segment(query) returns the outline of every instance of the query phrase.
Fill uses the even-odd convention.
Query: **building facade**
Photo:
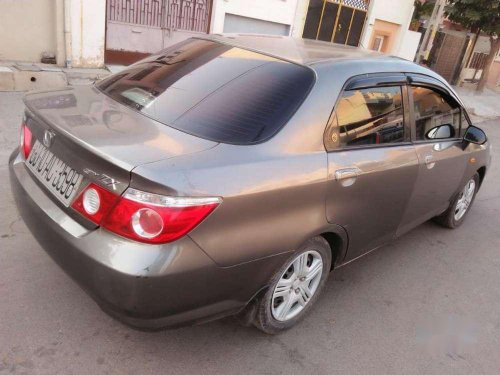
[[[483,33],[477,34],[459,25],[448,20],[445,13],[446,0],[435,0],[432,14],[423,23],[423,37],[417,53],[417,62],[424,63],[443,77],[452,84],[461,86],[471,84],[476,84],[481,78],[491,46],[489,36]],[[487,86],[492,89],[500,91],[500,55],[498,55],[491,66],[488,76]]]
[[[393,0],[105,0],[1,0],[0,5],[0,34],[12,36],[0,45],[0,60],[10,60],[39,62],[43,56],[53,56],[59,66],[88,67],[102,67],[106,63],[130,63],[188,37],[208,33],[253,33],[291,36],[364,47],[413,60],[420,37],[419,33],[408,30],[413,12],[413,0],[399,0],[396,7]]]

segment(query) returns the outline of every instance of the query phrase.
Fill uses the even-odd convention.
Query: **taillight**
[[[25,159],[27,159],[31,151],[32,145],[32,133],[24,121],[21,126],[20,144],[21,150]]]
[[[130,188],[120,197],[94,184],[90,184],[73,203],[72,207],[86,217],[108,230],[117,234],[137,241],[156,244],[171,242],[183,236],[189,232],[211,213],[221,202],[221,198],[213,197],[194,198],[186,197],[172,197],[149,193]]]
[[[109,212],[119,199],[119,196],[91,182],[84,190],[73,203],[72,207],[81,214],[90,220],[97,224],[100,224],[104,216]]]
[[[107,229],[122,236],[143,242],[154,243],[164,243],[173,241],[185,235],[204,219],[221,203],[221,199],[216,197],[212,198],[169,197],[140,191],[135,189],[129,188],[111,212],[103,219],[102,226]]]

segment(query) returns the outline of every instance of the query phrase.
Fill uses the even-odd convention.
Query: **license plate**
[[[75,195],[82,180],[82,175],[77,172],[58,158],[37,140],[36,141],[26,161],[27,168],[31,170],[38,180],[60,201],[66,206],[70,204]]]

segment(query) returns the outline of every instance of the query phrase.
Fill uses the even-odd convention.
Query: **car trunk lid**
[[[37,181],[47,190],[54,201],[66,206],[66,211],[74,216],[74,212],[70,207],[71,203],[91,181],[97,183],[118,195],[122,194],[129,185],[131,172],[137,166],[178,156],[202,151],[216,146],[217,143],[193,136],[159,123],[116,102],[91,86],[48,92],[29,93],[24,99],[27,108],[25,122],[33,135],[33,144],[37,143],[37,152],[46,148],[50,153],[44,162],[38,163],[39,169],[52,168],[49,159],[55,155],[59,164],[64,163],[67,167],[81,175],[80,182],[74,194],[68,200],[58,199],[58,194],[50,185],[49,177],[55,173],[37,171],[33,165],[27,165]],[[46,139],[49,132],[50,142]],[[80,222],[85,219],[77,218]],[[47,181],[42,180],[47,176]]]
[[[40,118],[52,129],[63,136],[70,139],[80,147],[91,152],[96,156],[106,160],[125,170],[129,171],[139,165],[169,158],[201,151],[215,146],[217,143],[190,135],[155,121],[120,104],[102,93],[93,86],[80,86],[60,91],[28,94],[25,99],[25,103],[34,115]]]

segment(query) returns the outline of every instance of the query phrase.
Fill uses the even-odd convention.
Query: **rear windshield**
[[[303,102],[314,82],[314,73],[308,68],[261,54],[211,41],[196,39],[189,39],[133,65],[128,68],[101,81],[96,85],[99,89],[112,98],[164,124],[193,135],[213,141],[234,144],[252,144],[267,140],[280,130]]]

